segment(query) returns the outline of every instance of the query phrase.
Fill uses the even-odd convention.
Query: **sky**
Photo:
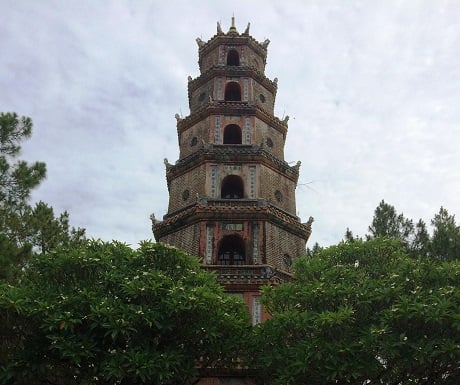
[[[175,114],[188,115],[187,76],[199,77],[197,36],[206,42],[215,34],[217,20],[227,32],[234,14],[236,27],[240,33],[251,23],[250,33],[259,42],[270,39],[265,75],[270,79],[279,78],[275,116],[290,116],[284,159],[291,164],[301,160],[299,183],[296,192],[297,214],[305,223],[311,215],[315,220],[308,246],[318,243],[324,246],[339,243],[348,227],[357,235],[365,235],[377,204],[383,199],[409,218],[429,222],[442,206],[460,219],[460,1],[434,0],[343,1],[319,0],[148,1],[0,0],[0,112],[12,111],[33,118],[33,137],[24,143],[21,158],[30,161],[44,161],[47,165],[47,178],[33,193],[32,202],[42,200],[52,206],[56,214],[68,210],[72,226],[85,228],[89,237],[121,241],[136,246],[140,240],[153,238],[149,216],[153,212],[158,219],[167,213],[168,197],[163,159],[173,163],[179,158]]]

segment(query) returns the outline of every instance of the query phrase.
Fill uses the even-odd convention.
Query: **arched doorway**
[[[221,187],[221,199],[239,199],[243,198],[244,194],[244,184],[242,178],[236,175],[228,175],[223,179]]]
[[[220,245],[218,255],[218,259],[217,264],[222,265],[242,265],[246,263],[245,250],[244,241],[240,236],[236,235],[228,235],[222,239]]]
[[[225,101],[241,101],[241,90],[240,85],[236,82],[230,82],[226,85],[225,92]]]
[[[229,51],[227,55],[227,65],[232,66],[239,66],[239,55],[237,51],[233,49]]]
[[[224,129],[224,133],[223,144],[242,144],[242,132],[241,128],[237,125],[233,124],[229,124],[231,125],[227,125]]]

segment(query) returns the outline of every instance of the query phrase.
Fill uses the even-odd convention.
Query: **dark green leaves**
[[[357,239],[324,249],[312,258],[298,260],[294,283],[264,289],[264,303],[273,313],[274,317],[258,327],[260,367],[267,368],[276,384],[296,383],[323,384],[403,383],[454,384],[459,375],[460,352],[458,339],[460,328],[459,310],[460,298],[460,266],[459,261],[441,262],[435,259],[409,257],[401,241],[377,238],[367,241]]]
[[[231,365],[235,358],[243,358],[242,347],[249,331],[249,323],[244,306],[238,299],[225,294],[212,275],[202,270],[197,260],[174,248],[144,241],[138,251],[118,242],[108,243],[92,241],[79,248],[59,248],[50,253],[32,258],[26,271],[17,285],[4,285],[0,287],[0,323],[4,326],[5,338],[1,344],[5,369],[3,379],[15,384],[49,381],[57,384],[73,383],[131,384],[138,383],[172,384],[184,383],[195,374],[197,362],[207,365]],[[28,353],[29,349],[34,351],[33,356]]]

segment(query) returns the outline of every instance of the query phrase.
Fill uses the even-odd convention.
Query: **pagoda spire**
[[[233,14],[232,19],[231,26],[228,32],[229,33],[238,33],[238,32],[235,26],[235,18]]]

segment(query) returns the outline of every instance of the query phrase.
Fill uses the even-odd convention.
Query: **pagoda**
[[[203,268],[217,272],[218,279],[228,292],[241,295],[248,305],[254,325],[268,317],[260,305],[260,286],[288,280],[292,271],[292,264],[295,259],[306,254],[306,243],[311,232],[312,217],[304,224],[296,215],[295,190],[298,182],[300,162],[292,166],[284,160],[284,149],[288,127],[288,117],[280,119],[273,114],[277,89],[277,78],[270,80],[264,75],[269,39],[259,43],[249,33],[249,23],[244,33],[238,33],[232,17],[232,25],[226,34],[217,23],[217,33],[206,42],[197,37],[200,75],[196,78],[188,77],[189,116],[183,117],[176,114],[178,140],[180,152],[179,159],[172,165],[165,159],[169,201],[168,212],[160,222],[152,214],[152,228],[156,240],[178,247],[200,258]]]

